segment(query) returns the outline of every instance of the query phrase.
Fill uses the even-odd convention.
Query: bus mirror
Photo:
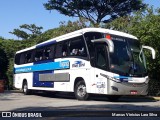
[[[155,51],[152,47],[148,46],[142,46],[142,50],[144,48],[150,50],[152,54],[152,59],[155,59],[155,56],[156,52]]]
[[[101,38],[103,39],[99,39],[91,40],[91,42],[96,43],[107,43],[109,50],[110,53],[114,53],[114,44],[112,40],[105,38]]]

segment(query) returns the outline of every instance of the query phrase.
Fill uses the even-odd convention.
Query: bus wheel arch
[[[79,77],[75,79],[74,86],[74,91],[75,97],[79,100],[87,100],[89,96],[89,95],[86,90],[86,84],[83,78]]]
[[[32,91],[28,89],[28,83],[26,79],[24,79],[22,85],[22,90],[24,94],[25,95],[29,95],[31,92]]]

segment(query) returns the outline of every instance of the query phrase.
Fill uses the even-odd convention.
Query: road
[[[155,100],[141,97],[142,98],[132,97],[122,97],[119,101],[115,102],[109,102],[105,96],[92,95],[89,101],[80,101],[76,100],[74,96],[71,94],[66,94],[62,93],[54,95],[50,94],[38,93],[36,93],[32,95],[24,95],[20,92],[14,91],[8,91],[4,93],[0,93],[0,111],[33,111],[49,111],[72,111],[73,113],[76,111],[93,111],[93,113],[96,111],[106,111],[131,111],[129,112],[136,111],[160,111],[160,101]],[[57,112],[53,113],[56,114],[56,113]],[[154,118],[153,116],[152,119]]]

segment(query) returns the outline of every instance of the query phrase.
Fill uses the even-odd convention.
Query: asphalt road
[[[49,112],[53,111],[55,112],[50,114],[54,115],[52,114],[58,115],[56,114],[62,113],[63,117],[68,113],[64,113],[62,112],[66,111],[70,112],[69,115],[73,115],[77,110],[78,116],[80,116],[85,113],[84,117],[91,112],[92,112],[92,116],[94,114],[100,114],[97,112],[105,112],[109,114],[109,112],[120,111],[127,111],[130,113],[134,111],[143,111],[141,112],[147,111],[156,112],[154,111],[160,112],[160,101],[143,97],[138,98],[136,97],[122,97],[119,101],[115,102],[109,102],[106,97],[107,96],[92,95],[90,99],[87,101],[79,101],[75,99],[74,95],[70,94],[59,93],[57,94],[52,94],[36,93],[32,95],[24,95],[20,92],[16,91],[7,91],[4,93],[0,93],[0,112],[7,111],[23,112],[28,111],[34,112],[35,111],[40,111],[44,112],[45,111]],[[155,119],[158,117],[150,117],[153,119]],[[95,119],[96,115],[91,119]],[[83,111],[80,114],[79,111]],[[105,116],[101,115],[104,116],[100,118],[102,118]],[[110,118],[113,119],[113,117]],[[151,118],[149,117],[147,117],[147,118]]]

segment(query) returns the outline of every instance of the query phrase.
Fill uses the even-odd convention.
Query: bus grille
[[[145,83],[134,83],[122,82],[121,84],[131,87],[142,87],[148,85]]]

